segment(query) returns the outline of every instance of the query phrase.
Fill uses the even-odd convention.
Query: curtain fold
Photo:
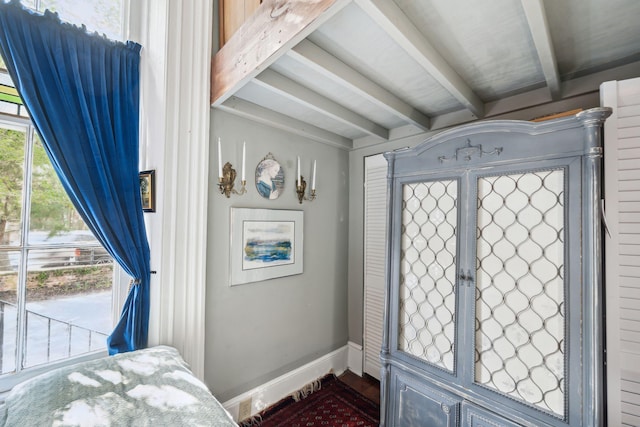
[[[0,0],[0,48],[9,72],[39,134],[45,149],[69,197],[88,226],[110,254],[134,280],[117,326],[107,340],[110,354],[144,348],[147,344],[149,309],[150,253],[145,229],[138,178],[139,77],[140,45],[132,42],[123,43],[111,41],[96,34],[88,35],[85,29],[61,22],[57,15],[47,11],[43,16],[24,9],[17,0],[5,3]]]

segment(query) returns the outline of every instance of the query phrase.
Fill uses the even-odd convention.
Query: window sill
[[[13,387],[36,376],[64,366],[67,366],[90,360],[97,359],[108,355],[106,349],[71,358],[66,359],[22,370],[18,373],[10,373],[0,376],[0,404],[3,404],[7,394],[10,392]]]

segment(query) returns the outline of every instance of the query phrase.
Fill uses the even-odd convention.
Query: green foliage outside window
[[[34,145],[33,154],[31,206],[30,207],[30,230],[48,230],[52,236],[59,232],[84,227],[67,195],[59,181],[42,145],[37,141]],[[25,150],[25,133],[5,128],[0,128],[0,244],[10,244],[9,239],[10,232],[18,229],[21,219],[24,156]]]
[[[10,223],[19,223],[21,214],[22,194],[23,169],[25,138],[24,133],[3,128],[0,128],[0,237],[0,244],[9,244],[8,237],[7,228]]]

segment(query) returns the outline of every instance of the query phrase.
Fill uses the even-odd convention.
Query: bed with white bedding
[[[56,369],[33,378],[17,386],[9,393],[0,409],[0,427],[27,426],[219,426],[237,426],[228,413],[199,379],[195,378],[176,349],[165,345],[81,363]]]

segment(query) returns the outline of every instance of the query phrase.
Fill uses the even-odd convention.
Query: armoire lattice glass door
[[[522,173],[481,177],[477,179],[475,305],[475,361],[473,381],[477,384],[563,418],[565,409],[565,362],[564,263],[565,182],[563,168]]]
[[[457,230],[458,216],[457,202],[459,184],[457,180],[436,180],[404,185],[403,194],[402,247],[399,329],[400,329],[398,347],[402,351],[446,371],[453,372],[455,363],[456,307],[456,296],[455,291],[457,271],[456,267],[457,249]]]

